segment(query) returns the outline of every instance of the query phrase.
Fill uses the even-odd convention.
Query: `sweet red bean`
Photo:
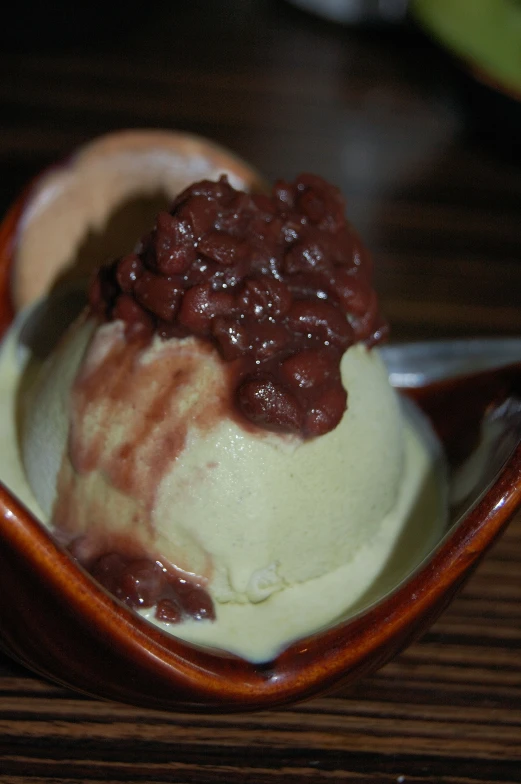
[[[185,338],[190,334],[189,331],[176,321],[172,322],[168,322],[158,319],[156,325],[156,332],[159,337],[165,340],[170,340],[174,338]]]
[[[131,293],[136,282],[145,269],[142,261],[136,253],[131,253],[119,260],[116,269],[116,279],[121,289],[125,293]]]
[[[152,607],[163,587],[164,576],[155,563],[148,559],[137,559],[131,561],[123,568],[119,578],[119,583],[116,595],[132,607]]]
[[[111,316],[115,319],[122,319],[126,324],[126,335],[130,338],[136,337],[145,338],[152,335],[154,330],[154,322],[150,314],[136,302],[136,300],[127,294],[121,294],[117,299]]]
[[[238,389],[238,401],[240,409],[246,418],[255,424],[271,430],[279,430],[299,432],[302,426],[303,413],[297,399],[287,390],[271,379],[250,377],[246,379]]]
[[[166,276],[183,273],[196,259],[196,251],[194,243],[194,235],[190,222],[173,216],[166,212],[162,212],[158,214],[154,242],[156,259],[155,263],[158,271]]]
[[[249,354],[251,344],[249,331],[246,325],[239,319],[231,317],[216,317],[212,324],[212,333],[219,346],[220,352],[224,359],[230,361]]]
[[[291,214],[288,216],[286,215],[281,227],[281,234],[287,246],[292,246],[299,238],[302,234],[306,234],[306,231],[302,227],[306,225],[302,218],[295,214]]]
[[[179,217],[184,220],[188,221],[192,228],[193,234],[197,241],[213,228],[217,219],[218,209],[214,201],[209,201],[205,195],[194,195],[186,201],[179,212]]]
[[[187,188],[179,198],[182,200],[193,196],[203,196],[207,202],[215,201],[222,205],[227,206],[231,203],[238,192],[229,184],[227,177],[223,174],[217,181],[209,180],[203,180],[195,183]]]
[[[184,290],[178,277],[165,277],[147,271],[137,280],[134,286],[134,295],[138,303],[160,319],[167,322],[173,322],[177,314]]]
[[[312,406],[307,413],[304,426],[307,434],[313,437],[320,436],[334,429],[340,422],[346,408],[347,400],[347,394],[341,383],[339,382],[322,390],[318,396],[313,400]]]
[[[228,266],[233,265],[240,257],[243,248],[243,244],[240,240],[229,234],[222,232],[213,231],[208,233],[198,244],[198,252],[221,265]]]
[[[180,623],[184,618],[183,610],[177,602],[171,599],[162,599],[156,604],[155,617],[159,620],[168,623]]]
[[[278,319],[289,311],[292,301],[291,293],[286,285],[272,276],[261,275],[256,277],[247,278],[244,282],[244,286],[238,297],[238,305],[241,312],[257,319],[271,317]]]
[[[330,275],[319,272],[313,272],[309,273],[297,273],[287,277],[287,285],[290,292],[295,300],[300,300],[313,301],[317,299],[324,300],[329,300],[330,279]]]
[[[276,209],[271,198],[265,194],[254,194],[251,198],[253,203],[257,209],[267,215],[276,215]]]
[[[305,390],[326,385],[333,380],[337,380],[339,376],[338,357],[338,352],[327,352],[317,349],[309,349],[300,351],[286,359],[281,366],[281,375],[291,388]]]
[[[298,207],[312,222],[317,223],[324,217],[326,210],[326,206],[325,202],[317,192],[311,189],[308,189],[298,196]]]
[[[321,271],[332,272],[332,267],[330,256],[327,252],[322,242],[311,239],[307,239],[293,245],[286,255],[284,262],[284,271],[289,274],[302,273]]]
[[[273,196],[277,209],[278,209],[284,212],[292,211],[294,209],[295,199],[295,186],[282,180],[277,180],[273,189]]]
[[[202,587],[186,581],[184,585],[182,580],[176,584],[176,594],[180,604],[185,614],[197,620],[214,620],[215,614],[213,603],[209,595]]]
[[[268,321],[260,322],[250,325],[251,343],[251,356],[257,361],[265,361],[281,353],[287,347],[290,342],[290,336],[286,328],[281,324]]]
[[[296,333],[306,335],[317,338],[322,342],[344,350],[354,341],[353,331],[342,311],[327,302],[317,300],[313,302],[305,301],[297,301],[293,304],[287,317],[289,327]]]
[[[218,274],[222,274],[225,269],[211,260],[201,256],[197,258],[195,262],[187,269],[183,276],[183,280],[185,291],[194,286],[211,282],[212,288]]]
[[[227,206],[221,209],[215,223],[215,227],[218,231],[226,233],[236,237],[243,237],[248,231],[253,215],[257,214],[255,203],[251,195],[243,192],[234,192],[233,197],[227,202]]]
[[[297,201],[298,206],[305,211],[306,203],[311,203],[311,196],[318,200],[322,201],[324,205],[324,210],[320,216],[314,215],[310,216],[310,220],[319,222],[320,227],[325,230],[336,234],[341,227],[345,224],[344,211],[344,201],[342,195],[338,189],[328,184],[319,176],[312,174],[306,173],[300,175],[297,179],[295,183],[298,196]],[[300,201],[304,199],[304,204],[301,208]]]
[[[210,335],[212,321],[215,317],[228,314],[232,311],[234,304],[233,294],[227,292],[219,291],[213,291],[210,284],[199,284],[186,291],[183,298],[179,314],[179,322],[197,335]]]
[[[362,317],[367,313],[371,303],[371,288],[367,281],[354,274],[344,268],[339,268],[335,272],[330,284],[330,288],[333,294],[343,309],[353,315],[358,317]],[[374,315],[375,314],[371,314],[371,319]]]

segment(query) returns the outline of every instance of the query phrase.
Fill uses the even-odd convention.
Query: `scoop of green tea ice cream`
[[[278,589],[322,575],[347,562],[362,545],[375,537],[384,518],[396,502],[403,466],[403,422],[400,407],[378,354],[358,344],[348,349],[342,361],[342,378],[350,403],[339,425],[328,434],[311,440],[292,434],[270,432],[239,422],[230,410],[227,367],[216,351],[196,338],[154,340],[144,348],[126,341],[123,322],[96,325],[93,319],[80,318],[41,371],[33,387],[23,426],[22,455],[29,482],[40,506],[69,541],[83,537],[83,549],[100,553],[124,538],[140,548],[208,581],[211,595],[216,601],[260,601]]]

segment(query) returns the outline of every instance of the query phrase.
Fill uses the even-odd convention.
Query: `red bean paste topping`
[[[115,551],[111,551],[89,560],[79,559],[92,576],[108,591],[131,608],[143,609],[155,606],[154,616],[161,621],[176,624],[188,619],[199,620],[215,620],[215,612],[212,599],[204,587],[186,574],[143,555],[142,557],[131,556]],[[73,541],[70,550],[76,558],[78,549]]]
[[[150,340],[154,332],[164,339],[193,335],[212,342],[233,368],[237,411],[253,424],[271,430],[298,433],[308,438],[330,432],[339,422],[346,408],[347,396],[340,379],[340,361],[344,352],[357,341],[371,347],[387,334],[371,284],[372,268],[370,257],[344,215],[345,204],[340,191],[317,176],[303,173],[291,184],[278,180],[270,196],[236,191],[223,176],[218,182],[204,181],[192,185],[177,197],[169,212],[160,212],[154,230],[142,240],[136,251],[100,269],[90,289],[91,310],[104,320],[123,319],[128,340]]]

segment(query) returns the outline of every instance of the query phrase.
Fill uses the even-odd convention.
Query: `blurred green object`
[[[457,56],[466,60],[476,77],[494,83],[495,87],[510,93],[521,99],[521,0],[411,0],[411,14],[434,37]]]

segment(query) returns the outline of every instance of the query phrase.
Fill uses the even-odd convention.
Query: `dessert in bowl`
[[[466,520],[439,546],[444,534],[444,488],[433,435],[422,417],[400,406],[374,345],[384,332],[370,285],[370,268],[358,239],[344,220],[340,194],[318,178],[303,176],[292,185],[278,183],[271,197],[255,193],[259,180],[253,175],[238,185],[251,193],[238,192],[226,179],[206,180],[177,193],[173,207],[160,213],[149,236],[99,271],[90,287],[89,305],[39,370],[27,364],[18,397],[23,464],[42,517],[51,521],[53,539],[8,492],[4,495],[5,589],[14,602],[1,620],[5,647],[38,671],[95,694],[150,705],[240,709],[272,705],[307,696],[343,677],[353,677],[388,658],[440,608],[469,566],[468,550],[462,551]],[[490,541],[518,499],[515,487],[496,484],[488,493],[503,491],[501,515],[487,529]],[[13,330],[3,349],[18,351],[41,326],[33,312],[20,331]],[[235,158],[223,155],[221,174],[234,174]],[[22,252],[14,260],[15,281],[22,278]],[[513,459],[501,473],[501,481],[520,468]],[[161,629],[131,611],[125,604],[137,607]],[[56,543],[56,538],[74,554],[73,559]],[[103,582],[123,603],[103,591]],[[36,619],[27,641],[30,616]],[[88,578],[79,561],[97,578]]]

